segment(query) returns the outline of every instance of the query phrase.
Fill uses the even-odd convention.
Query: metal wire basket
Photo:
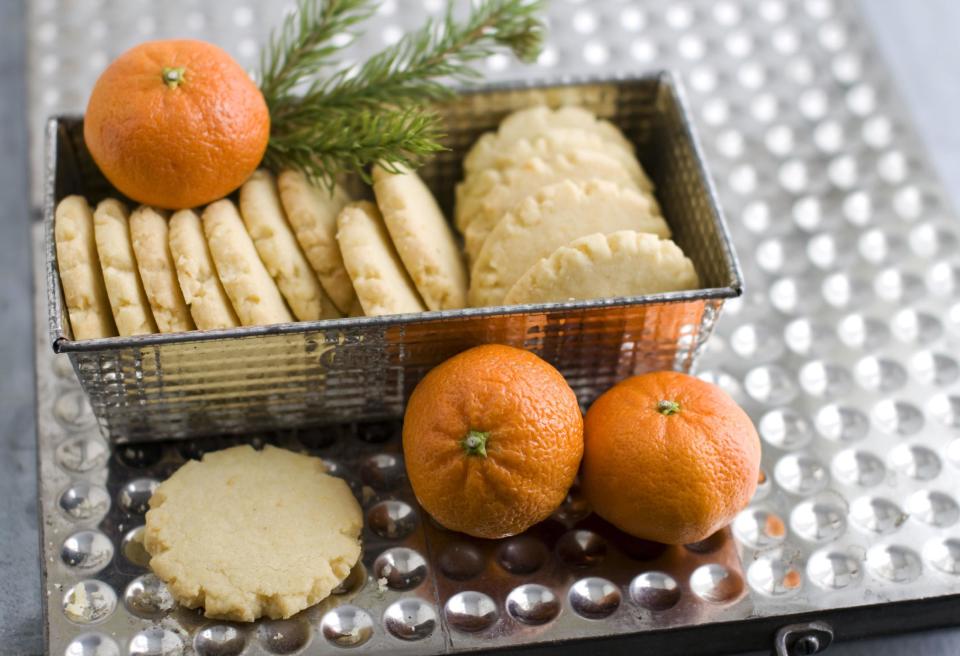
[[[83,143],[81,117],[55,117],[48,124],[44,209],[49,326],[54,351],[68,353],[103,432],[114,442],[148,441],[400,416],[405,398],[425,372],[449,356],[479,343],[506,343],[533,351],[558,367],[585,405],[616,380],[645,371],[669,368],[689,370],[713,329],[725,299],[741,294],[741,273],[677,81],[667,72],[617,79],[564,79],[551,84],[493,86],[465,93],[443,108],[449,149],[420,171],[449,216],[464,153],[481,133],[495,128],[506,114],[524,106],[577,104],[615,122],[636,145],[638,155],[656,186],[658,198],[678,244],[694,262],[704,289],[645,296],[533,305],[440,311],[417,314],[293,323],[256,327],[77,341],[71,338],[57,267],[53,230],[55,203],[68,194],[80,193],[93,202],[116,193],[98,171]]]

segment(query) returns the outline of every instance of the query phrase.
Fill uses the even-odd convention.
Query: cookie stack
[[[465,178],[456,189],[455,223],[463,235],[471,270],[468,300],[474,306],[535,303],[619,296],[631,296],[697,288],[700,283],[693,264],[670,238],[671,232],[653,192],[653,185],[636,158],[632,145],[615,126],[578,107],[549,108],[535,107],[514,112],[503,121],[497,131],[483,134],[464,159]]]
[[[284,171],[276,179],[266,171],[256,171],[239,191],[239,204],[224,198],[200,211],[182,210],[172,214],[143,205],[131,212],[117,199],[102,200],[93,210],[82,196],[67,196],[56,208],[55,237],[61,281],[75,339],[216,329],[353,316],[393,314],[464,307],[466,299],[466,270],[451,230],[429,190],[415,173],[373,168],[373,189],[378,203],[354,202],[338,184],[331,190],[315,187],[300,172]]]

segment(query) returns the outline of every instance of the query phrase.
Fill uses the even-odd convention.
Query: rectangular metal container
[[[454,185],[461,179],[461,158],[482,132],[495,129],[506,114],[525,106],[578,104],[615,123],[637,146],[637,154],[655,184],[657,196],[677,242],[694,263],[704,285],[700,290],[634,297],[508,307],[476,308],[403,315],[292,323],[258,327],[78,341],[72,340],[57,268],[53,227],[55,204],[67,194],[83,194],[93,203],[115,192],[99,172],[83,143],[81,117],[57,117],[48,123],[44,209],[49,326],[54,351],[68,354],[104,434],[116,442],[148,441],[400,416],[406,397],[425,372],[451,355],[477,344],[497,342],[529,349],[557,366],[584,404],[619,379],[644,371],[671,368],[688,371],[712,331],[725,299],[741,294],[741,274],[677,79],[665,73],[606,80],[564,78],[547,85],[499,85],[465,93],[440,109],[446,122],[447,148],[420,172],[447,214],[451,214]]]

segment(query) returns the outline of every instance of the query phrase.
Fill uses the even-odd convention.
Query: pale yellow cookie
[[[373,169],[374,191],[382,217],[398,254],[428,309],[435,310],[463,308],[466,304],[467,278],[466,267],[450,226],[440,209],[433,195],[419,176],[414,172],[393,174],[376,165]]]
[[[143,543],[150,556],[150,568],[166,584],[178,603],[189,608],[203,607],[206,617],[250,622],[262,616],[276,619],[287,618],[327,597],[336,586],[347,577],[361,554],[362,511],[345,480],[328,475],[322,459],[269,446],[259,452],[246,445],[208,453],[200,461],[190,460],[154,491],[147,514]]]
[[[348,314],[352,305],[356,302],[356,296],[345,268],[336,239],[336,219],[340,211],[351,199],[340,185],[336,185],[330,190],[312,185],[302,172],[287,169],[279,174],[277,183],[284,210],[299,243],[310,264],[316,273],[327,295],[341,314]]]
[[[159,331],[163,333],[188,331],[196,328],[183,297],[169,245],[167,212],[146,206],[140,206],[131,213],[129,221],[132,244],[143,286]]]
[[[93,212],[84,197],[74,195],[64,198],[57,206],[55,212],[54,236],[56,247],[58,268],[72,333],[75,340],[93,339],[113,336],[117,334],[101,270],[95,241]]]
[[[348,204],[338,216],[338,241],[345,263],[365,316],[371,316],[419,312],[426,310],[391,241],[379,211],[373,203],[362,201]]]
[[[506,293],[523,274],[541,258],[547,257],[557,249],[580,237],[597,232],[606,233],[624,230],[650,232],[662,237],[670,237],[670,231],[664,219],[653,214],[647,198],[635,190],[604,180],[577,182],[567,180],[541,189],[518,204],[496,225],[478,256],[471,275],[470,302],[474,306],[502,305]]]
[[[127,208],[119,200],[107,199],[99,203],[94,213],[94,225],[97,248],[107,294],[119,335],[128,336],[157,333],[157,327],[139,274],[131,240]]]
[[[516,111],[504,118],[495,134],[500,144],[504,145],[514,141],[535,137],[557,128],[570,128],[583,130],[595,133],[610,145],[632,155],[634,151],[633,145],[618,128],[608,121],[599,119],[591,112],[581,107],[569,106],[554,109],[544,106],[536,106]],[[468,171],[483,168],[481,163],[485,147],[481,146],[475,153],[473,148],[464,158],[464,169]]]
[[[170,219],[169,230],[169,245],[181,291],[197,328],[201,330],[226,329],[241,326],[240,322],[218,277],[204,234],[200,217],[191,209],[177,211]]]
[[[204,210],[202,217],[204,232],[218,276],[242,325],[247,326],[266,325],[293,321],[293,317],[285,304],[276,284],[257,254],[253,241],[247,232],[236,206],[230,200],[224,199],[213,203]]]
[[[700,285],[694,265],[673,241],[660,238],[653,234],[633,231],[620,231],[607,235],[597,233],[580,238],[567,245],[559,248],[548,257],[540,260],[518,279],[504,299],[505,305],[583,300],[597,298],[625,297],[695,289]]]
[[[273,176],[265,170],[258,170],[253,173],[240,189],[240,208],[242,218],[261,260],[276,283],[297,320],[305,321],[340,317],[339,313],[326,296],[317,276],[300,247],[285,216]]]
[[[545,132],[510,141],[506,141],[499,133],[487,133],[480,137],[472,148],[468,157],[464,162],[465,177],[489,168],[501,169],[514,167],[533,157],[548,158],[556,154],[573,150],[588,150],[607,154],[622,164],[636,184],[645,191],[652,191],[653,185],[633,153],[606,140],[597,132],[580,128],[552,128]]]
[[[629,188],[639,189],[626,170],[617,160],[605,154],[588,151],[570,151],[553,156],[546,160],[536,157],[519,166],[500,171],[488,169],[477,175],[471,189],[465,191],[457,207],[463,208],[463,231],[465,239],[465,249],[471,262],[475,261],[487,237],[504,214],[519,202],[539,189],[565,180],[580,181],[595,179],[607,180]],[[660,215],[659,208],[651,195],[645,192],[653,212]]]

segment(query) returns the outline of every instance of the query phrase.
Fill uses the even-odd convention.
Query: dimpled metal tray
[[[645,550],[583,513],[575,493],[556,518],[520,541],[445,547],[462,540],[425,521],[400,480],[391,491],[381,485],[398,454],[395,441],[367,442],[346,427],[333,445],[320,448],[308,436],[280,435],[281,442],[335,459],[367,498],[366,585],[351,591],[322,607],[284,625],[224,626],[181,611],[162,611],[170,602],[125,549],[123,537],[142,523],[143,491],[182,460],[186,446],[110,447],[99,434],[67,361],[50,353],[45,329],[37,332],[41,500],[47,632],[51,654],[198,653],[283,653],[310,639],[303,653],[338,653],[343,642],[371,636],[357,651],[426,653],[486,648],[615,652],[650,647],[650,653],[714,653],[772,646],[778,629],[791,624],[825,644],[830,626],[838,639],[956,622],[960,585],[960,249],[960,229],[852,3],[826,0],[735,0],[632,3],[554,1],[551,5],[551,38],[537,69],[518,68],[505,56],[489,59],[488,74],[500,79],[563,73],[625,73],[652,67],[680,70],[745,272],[747,295],[729,303],[699,363],[699,374],[727,389],[753,416],[764,444],[763,481],[750,507],[716,541],[662,553]],[[80,111],[85,90],[108,57],[137,39],[171,34],[171,16],[183,16],[195,34],[216,38],[249,64],[277,5],[242,2],[225,11],[188,1],[170,0],[155,11],[143,3],[99,2],[107,11],[88,23],[87,3],[32,2],[33,120],[56,111]],[[376,559],[395,546],[412,549],[425,559],[425,580],[410,591],[381,591],[374,577]],[[372,48],[422,21],[422,13],[388,0],[359,48]],[[99,623],[73,623],[63,612],[65,595],[81,581],[105,603]],[[406,557],[398,571],[420,571],[417,558]],[[43,327],[46,299],[37,295],[38,326]],[[414,637],[429,633],[419,641],[403,641],[387,628]],[[424,2],[424,11],[436,11],[441,3]]]

